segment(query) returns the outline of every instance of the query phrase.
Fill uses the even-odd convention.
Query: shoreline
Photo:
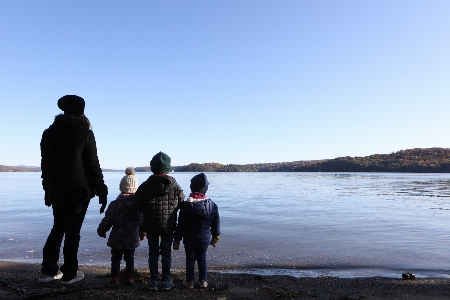
[[[283,264],[278,265],[270,264],[252,264],[248,265],[244,264],[239,265],[234,263],[229,263],[215,264],[210,261],[208,263],[208,270],[221,273],[240,274],[258,275],[263,276],[290,276],[298,278],[307,277],[321,277],[325,276],[332,277],[353,279],[354,278],[376,277],[393,278],[391,279],[401,278],[403,273],[414,273],[417,279],[437,279],[441,278],[446,279],[450,279],[450,269],[416,268],[418,267],[393,267],[366,265],[330,264],[289,265]],[[0,267],[2,262],[27,265],[40,264],[41,259],[12,259],[8,258],[0,259]],[[110,262],[87,262],[79,261],[80,266],[90,267],[107,268],[110,266]],[[172,270],[178,270],[184,267],[184,261],[180,262],[180,257],[172,255]],[[145,269],[147,266],[147,261],[143,262],[142,257],[135,257],[135,269]]]
[[[81,265],[79,269],[85,273],[85,279],[81,281],[62,288],[59,279],[45,284],[37,282],[40,269],[40,263],[25,263],[6,261],[0,261],[0,299],[99,299],[117,299],[121,298],[144,299],[150,298],[157,299],[305,299],[441,299],[450,299],[450,278],[419,278],[412,280],[403,280],[400,273],[399,278],[381,277],[366,277],[344,278],[329,276],[303,277],[297,277],[286,275],[266,275],[232,272],[231,268],[226,271],[214,268],[208,271],[209,288],[205,289],[187,289],[183,287],[182,282],[185,278],[184,270],[172,269],[172,278],[175,285],[170,292],[156,291],[148,291],[145,284],[148,279],[148,269],[136,269],[134,286],[126,286],[122,283],[119,287],[108,286],[110,267],[87,265]]]

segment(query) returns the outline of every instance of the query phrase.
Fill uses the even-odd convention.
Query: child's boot
[[[133,275],[129,274],[126,274],[125,277],[125,283],[128,285],[133,285],[134,281],[134,279]]]
[[[109,282],[110,285],[119,285],[119,276],[118,274],[114,274]]]

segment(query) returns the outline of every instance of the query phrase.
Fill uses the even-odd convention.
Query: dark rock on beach
[[[289,276],[265,276],[244,274],[228,273],[218,270],[209,271],[208,288],[204,289],[197,288],[187,289],[183,287],[182,282],[185,277],[184,270],[172,270],[172,278],[175,284],[171,291],[149,291],[146,286],[149,274],[147,269],[137,269],[135,273],[135,280],[133,286],[126,286],[122,277],[119,286],[109,286],[109,268],[94,266],[81,266],[80,270],[85,273],[85,279],[81,281],[68,286],[61,286],[59,279],[45,284],[37,282],[40,268],[39,264],[16,263],[0,261],[0,299],[158,299],[215,299],[219,300],[236,299],[356,299],[450,299],[450,278],[433,279],[420,278],[413,280],[404,280],[400,273],[398,278],[389,278],[377,277],[349,279],[323,276],[298,278]]]

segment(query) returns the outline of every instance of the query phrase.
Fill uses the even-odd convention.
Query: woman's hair
[[[88,118],[83,114],[81,115],[77,118],[84,120],[88,126],[90,130],[91,128],[92,130],[92,126]]]

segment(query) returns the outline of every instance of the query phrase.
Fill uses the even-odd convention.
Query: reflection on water
[[[450,174],[334,173],[209,173],[210,186],[208,195],[218,204],[221,218],[222,237],[218,247],[208,249],[208,264],[212,267],[244,267],[275,270],[290,270],[294,268],[315,273],[319,267],[321,273],[338,272],[342,278],[348,274],[374,274],[375,270],[382,270],[384,274],[413,270],[418,274],[437,274],[442,277],[450,273],[450,261],[448,257],[450,230],[449,216],[450,204]],[[51,209],[44,206],[39,173],[0,173],[0,210],[2,218],[2,229],[0,233],[0,257],[5,260],[15,260],[40,261],[42,249],[52,224]],[[106,245],[106,240],[97,236],[96,229],[103,215],[99,215],[99,205],[96,197],[90,205],[83,227],[79,253],[80,263],[110,265],[110,250]],[[118,188],[122,173],[105,173],[105,180],[110,189],[109,201],[113,201],[119,192]],[[136,265],[143,268],[147,265],[147,246],[145,242],[136,251]],[[195,173],[172,173],[185,191],[185,195],[189,193],[189,180]],[[173,251],[173,264],[175,268],[184,268],[184,250]],[[148,177],[149,173],[137,173],[140,184]]]

